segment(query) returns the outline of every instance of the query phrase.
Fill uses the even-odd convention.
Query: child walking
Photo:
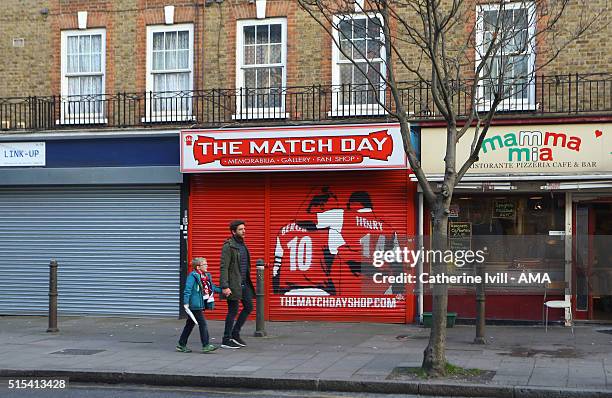
[[[192,351],[187,346],[187,341],[195,325],[193,317],[198,324],[202,346],[201,353],[210,353],[217,349],[217,346],[210,344],[209,339],[209,335],[205,318],[203,312],[206,309],[214,309],[214,293],[221,293],[221,289],[212,282],[211,274],[207,272],[207,259],[200,257],[192,259],[192,265],[194,269],[187,277],[183,297],[184,308],[188,315],[185,326],[180,337],[176,350],[187,353]]]

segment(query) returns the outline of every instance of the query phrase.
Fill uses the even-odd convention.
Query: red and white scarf
[[[206,273],[200,270],[197,271],[200,276],[202,282],[203,290],[203,295],[204,297],[208,297],[212,294],[211,284],[208,277]]]

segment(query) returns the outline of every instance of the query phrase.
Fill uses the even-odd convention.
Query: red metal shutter
[[[373,269],[359,269],[363,250],[374,250],[378,239],[386,240],[389,249],[389,239],[395,232],[401,237],[414,233],[414,190],[405,171],[354,171],[356,172],[280,173],[271,176],[270,199],[271,256],[268,262],[274,267],[268,275],[267,287],[272,287],[275,258],[276,266],[277,291],[268,290],[270,320],[296,320],[300,319],[344,321],[399,322],[412,321],[413,296],[403,293],[386,291],[388,286],[371,284]],[[329,234],[334,229],[337,236],[331,238],[331,247],[345,242],[335,253],[330,253]],[[310,227],[318,223],[328,231]],[[369,248],[361,247],[370,240]],[[370,282],[363,283],[368,276]],[[334,244],[333,239],[341,239]]]
[[[190,200],[189,247],[189,259],[200,256],[207,257],[210,271],[217,284],[219,279],[219,262],[221,246],[229,235],[228,222],[236,217],[247,221],[246,241],[252,256],[252,278],[255,283],[255,259],[266,258],[266,315],[269,320],[303,320],[358,321],[400,323],[413,320],[414,298],[409,290],[403,293],[385,291],[388,286],[375,286],[370,282],[365,290],[362,279],[349,264],[360,259],[364,249],[362,244],[370,241],[369,250],[375,249],[381,236],[385,236],[387,244],[379,247],[389,248],[390,236],[414,235],[415,229],[414,213],[415,184],[410,182],[406,170],[390,171],[258,173],[205,174],[192,177]],[[227,306],[220,300],[215,310],[206,314],[211,319],[224,319]],[[278,266],[279,278],[273,278],[275,262]],[[278,290],[273,289],[274,281],[278,281]]]
[[[224,241],[231,235],[229,229],[229,221],[239,219],[246,221],[246,233],[245,240],[250,252],[252,262],[251,279],[256,284],[256,274],[255,261],[260,258],[264,260],[265,230],[265,178],[263,174],[204,174],[192,176],[189,204],[189,261],[195,257],[206,257],[208,261],[208,269],[217,285],[219,284],[221,249]],[[209,319],[224,319],[227,311],[226,302],[216,295],[215,310],[205,313]]]

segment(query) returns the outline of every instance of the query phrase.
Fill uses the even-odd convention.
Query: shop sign
[[[45,142],[4,142],[0,144],[0,167],[11,166],[46,166],[46,157]]]
[[[261,171],[266,170],[288,171],[293,170],[334,170],[377,169],[383,168],[394,169],[407,169],[407,159],[404,151],[399,124],[370,124],[372,125],[289,127],[261,128],[225,130],[190,130],[181,132],[181,172]]]
[[[492,126],[483,142],[478,161],[472,166],[467,175],[507,174],[512,175],[533,173],[544,174],[564,174],[612,172],[612,127],[599,124],[569,124],[559,125]],[[444,156],[446,145],[446,129],[422,129],[422,147],[423,155],[422,162],[425,172],[431,175],[443,175],[444,163],[440,161]],[[457,148],[457,165],[463,164],[470,154],[471,145],[474,135],[474,131],[468,131],[459,142]]]

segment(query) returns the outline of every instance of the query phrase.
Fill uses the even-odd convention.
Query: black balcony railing
[[[79,96],[61,96],[0,98],[0,129],[5,130],[49,130],[80,127],[140,127],[162,125],[183,125],[209,127],[239,124],[331,122],[349,119],[391,118],[387,111],[395,112],[396,108],[389,89],[365,84],[332,86],[326,85],[256,89],[218,89],[172,92],[121,93]],[[612,114],[612,72],[583,75],[534,76],[531,80],[505,87],[510,96],[499,105],[498,111],[502,117],[580,116]],[[425,82],[404,82],[399,85],[400,100],[410,120],[416,121],[440,119],[433,101],[429,85]],[[471,89],[473,81],[458,81],[451,84],[454,93],[453,104],[459,117],[465,117],[472,112]],[[484,85],[478,88],[476,112],[486,111],[491,102],[492,90]]]

